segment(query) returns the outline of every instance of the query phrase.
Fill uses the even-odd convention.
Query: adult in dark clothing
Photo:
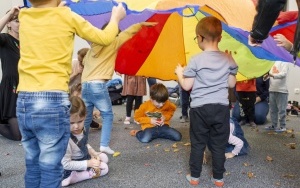
[[[19,82],[18,67],[18,62],[20,57],[19,42],[19,23],[18,19],[19,7],[13,7],[7,14],[2,17],[0,21],[0,31],[2,31],[6,25],[7,27],[7,33],[0,33],[0,53],[2,73],[2,78],[0,86],[0,118],[1,122],[0,127],[0,134],[5,137],[12,140],[21,140],[21,135],[18,124],[16,116],[17,87]]]
[[[252,46],[259,46],[263,41],[263,40],[267,38],[272,27],[274,23],[279,15],[280,11],[285,7],[287,0],[258,0],[258,3],[256,8],[257,10],[257,15],[255,16],[251,32],[250,33],[248,43]],[[297,24],[298,22],[297,27],[294,36],[294,42],[293,47],[290,53],[294,55],[294,61],[298,55],[299,58],[300,42],[300,17],[298,17]],[[300,8],[300,0],[296,0],[296,1],[298,8],[298,12]]]
[[[269,79],[265,80],[264,81],[263,76],[256,78],[256,92],[255,111],[254,120],[255,124],[260,125],[264,124],[266,122],[268,113],[269,111],[269,106],[268,102],[269,96]],[[232,113],[232,117],[234,117],[237,121],[241,121],[243,114],[243,112],[242,112],[238,101],[236,101]]]

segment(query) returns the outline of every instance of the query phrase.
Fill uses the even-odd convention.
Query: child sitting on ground
[[[239,123],[234,118],[230,118],[230,131],[228,143],[226,147],[225,154],[225,156],[227,159],[232,158],[236,156],[239,156],[248,154],[249,150],[249,145],[247,141],[244,136],[244,133]]]
[[[64,175],[62,183],[62,186],[66,186],[85,180],[105,175],[108,173],[108,165],[107,167],[108,158],[105,153],[97,152],[87,143],[87,133],[84,129],[84,122],[86,115],[86,108],[84,103],[81,98],[73,95],[70,99],[71,104],[70,115],[70,125],[71,133],[66,152],[62,160],[62,164],[64,169]]]
[[[180,141],[182,137],[181,133],[174,129],[169,126],[171,117],[173,116],[176,107],[173,103],[168,100],[169,97],[167,88],[161,83],[157,83],[152,86],[150,90],[150,100],[147,101],[140,105],[139,109],[135,110],[134,118],[141,126],[141,131],[133,130],[129,133],[133,136],[136,136],[139,141],[143,143],[148,143],[157,138],[162,138],[169,139],[175,141]]]

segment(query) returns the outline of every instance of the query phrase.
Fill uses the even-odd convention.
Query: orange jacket
[[[135,112],[134,117],[135,120],[141,124],[141,129],[143,130],[147,128],[151,128],[156,126],[154,125],[152,125],[151,122],[151,117],[149,117],[145,114],[148,112],[159,112],[165,117],[164,124],[165,124],[169,125],[171,117],[172,117],[176,109],[176,108],[175,104],[174,104],[168,100],[165,103],[161,108],[156,108],[150,99],[142,104],[141,105]]]

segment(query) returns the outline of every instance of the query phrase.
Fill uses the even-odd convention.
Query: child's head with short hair
[[[168,99],[169,97],[168,91],[166,87],[162,84],[161,83],[157,83],[152,86],[151,85],[150,92],[150,97],[152,102],[157,108],[161,108]]]
[[[70,97],[71,106],[70,113],[70,129],[72,134],[79,134],[83,131],[84,127],[84,122],[86,115],[86,107],[83,101],[80,97],[75,96],[71,96],[73,97]]]
[[[205,39],[211,42],[215,41],[219,42],[221,38],[222,30],[222,25],[220,20],[215,17],[211,16],[209,16],[204,18],[199,21],[196,27],[196,32],[197,38],[199,37],[203,38],[201,40],[201,42]]]

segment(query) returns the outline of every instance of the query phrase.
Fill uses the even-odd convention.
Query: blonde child
[[[17,115],[20,131],[22,135],[22,145],[25,151],[26,172],[25,173],[25,187],[39,187],[56,188],[61,186],[63,170],[61,161],[65,153],[70,135],[70,130],[69,125],[70,117],[69,113],[70,103],[68,93],[68,86],[71,70],[71,60],[73,49],[75,34],[89,41],[103,45],[108,45],[113,41],[118,33],[118,27],[119,21],[126,15],[125,10],[120,3],[117,7],[113,7],[110,22],[105,30],[100,30],[93,26],[83,18],[72,11],[59,0],[29,0],[33,8],[23,9],[19,13],[20,26],[19,30],[20,44],[20,60],[18,65],[19,77],[17,108]]]
[[[168,100],[169,97],[167,88],[161,83],[158,83],[151,86],[150,91],[150,100],[145,102],[135,111],[134,118],[141,126],[141,130],[133,130],[129,133],[133,136],[136,136],[139,141],[143,143],[147,143],[152,141],[154,139],[160,138],[169,139],[175,141],[180,141],[182,137],[181,133],[175,129],[170,127],[170,121],[176,109],[176,107],[173,103]]]
[[[205,148],[208,143],[212,154],[213,177],[211,179],[216,186],[220,187],[224,186],[223,175],[225,171],[224,165],[225,161],[225,149],[228,141],[230,128],[229,123],[230,114],[228,96],[228,87],[233,88],[236,82],[235,76],[238,68],[235,62],[231,56],[219,50],[218,45],[221,39],[222,27],[221,23],[217,18],[209,16],[204,18],[199,21],[196,27],[196,38],[199,48],[204,51],[192,57],[188,65],[185,69],[182,66],[178,65],[174,72],[178,75],[178,80],[183,89],[191,91],[190,95],[191,99],[190,108],[190,138],[191,142],[190,167],[191,174],[185,176],[191,185],[198,185],[201,172],[202,171],[203,155]]]
[[[83,61],[84,69],[82,75],[82,98],[84,101],[87,108],[87,117],[85,123],[85,128],[88,132],[89,126],[92,120],[93,112],[94,107],[99,110],[102,118],[102,127],[100,145],[100,151],[109,154],[113,154],[114,150],[109,147],[111,134],[113,123],[113,117],[112,104],[106,84],[107,81],[112,79],[113,73],[114,75],[115,62],[117,55],[117,50],[127,41],[143,27],[141,26],[152,26],[155,24],[153,23],[142,22],[144,23],[135,24],[123,31],[119,33],[115,41],[109,45],[105,46],[100,45],[93,43],[91,45],[91,49],[87,53]]]
[[[87,142],[87,133],[84,129],[84,122],[86,115],[86,108],[84,103],[81,98],[73,95],[70,99],[71,104],[70,115],[70,127],[71,133],[66,152],[62,160],[62,162],[64,169],[64,175],[62,183],[62,186],[66,186],[85,180],[105,175],[108,173],[108,165],[107,167],[108,158],[105,153],[96,152]]]

